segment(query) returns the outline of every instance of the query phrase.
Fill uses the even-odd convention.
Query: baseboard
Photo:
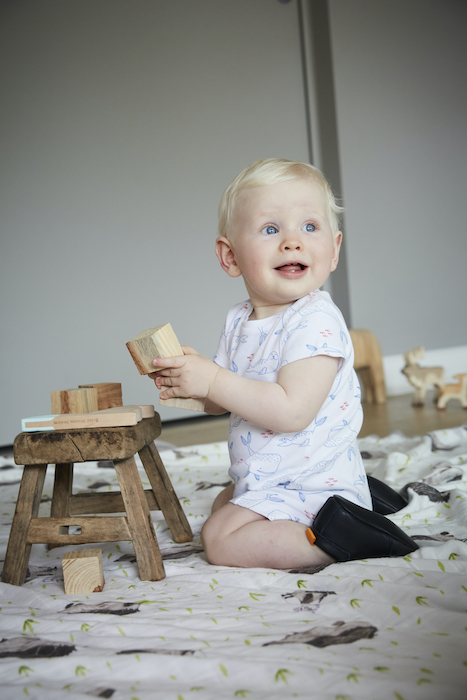
[[[421,367],[442,366],[445,370],[446,381],[451,381],[454,374],[467,372],[467,345],[465,346],[454,347],[432,350],[426,350],[424,358],[420,363]],[[401,353],[400,355],[383,356],[383,360],[386,386],[386,392],[388,396],[394,396],[413,393],[414,389],[409,383],[405,376],[401,372],[406,363]]]

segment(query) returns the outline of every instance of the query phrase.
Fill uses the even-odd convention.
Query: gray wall
[[[122,381],[125,403],[158,403],[153,381],[139,375],[124,344],[144,329],[170,321],[181,341],[212,357],[228,307],[246,296],[242,282],[224,275],[214,255],[218,203],[224,187],[250,161],[272,155],[304,160],[308,157],[296,6],[271,0],[132,0],[17,0],[1,4],[0,55],[2,110],[1,125],[1,283],[3,341],[1,371],[0,444],[10,444],[20,428],[21,417],[50,413],[50,391],[95,381]],[[195,415],[168,407],[161,412],[163,419]]]
[[[346,229],[352,326],[371,329],[379,338],[385,355],[404,352],[420,344],[430,349],[467,345],[466,306],[467,292],[467,239],[464,209],[467,178],[467,101],[466,78],[467,56],[467,2],[458,0],[329,0],[341,166],[346,212]],[[457,371],[467,371],[467,354]]]
[[[271,156],[308,159],[296,0],[286,4],[273,0],[14,0],[0,5],[1,169],[0,200],[2,330],[0,444],[10,444],[20,428],[20,418],[50,411],[50,391],[93,381],[122,381],[125,403],[158,403],[151,381],[138,375],[124,343],[144,329],[170,320],[181,340],[212,356],[227,307],[245,296],[242,282],[224,276],[213,254],[217,204],[223,188],[242,167],[256,158]],[[379,336],[385,354],[401,352],[421,343],[437,349],[467,344],[464,320],[466,239],[461,215],[466,173],[464,50],[465,3],[452,0],[330,0],[331,39],[336,81],[336,100],[343,189],[347,209],[346,230],[352,325],[370,328]],[[161,414],[164,420],[192,415],[166,408]]]

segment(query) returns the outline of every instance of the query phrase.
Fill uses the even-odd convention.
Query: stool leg
[[[370,372],[370,367],[367,367],[359,369],[360,380],[363,385],[364,389],[364,398],[367,403],[374,403],[375,399],[374,390],[374,385],[371,373]]]
[[[139,453],[142,462],[146,472],[157,502],[170,529],[175,542],[180,543],[192,541],[193,535],[188,521],[179,501],[155,444],[151,443],[143,448]]]
[[[70,514],[70,499],[72,491],[73,471],[73,463],[55,464],[54,485],[51,506],[51,510],[50,517],[55,518],[68,517]],[[50,544],[49,542],[48,547],[49,550],[64,545],[58,544]]]
[[[23,474],[18,495],[15,513],[12,523],[2,576],[2,582],[19,586],[23,584],[26,577],[28,564],[32,545],[28,541],[28,532],[31,519],[37,517],[41,499],[47,464],[37,465],[24,466]]]
[[[374,390],[375,403],[382,404],[386,403],[386,390],[383,367],[381,362],[379,362],[374,364],[371,368],[372,381]]]
[[[134,457],[123,460],[113,460],[125,508],[128,525],[130,531],[138,565],[139,573],[141,580],[161,580],[166,576],[149,508]]]

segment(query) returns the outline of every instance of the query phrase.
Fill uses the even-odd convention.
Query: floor
[[[389,397],[386,404],[369,404],[363,401],[364,421],[359,437],[365,437],[371,434],[375,434],[384,437],[397,430],[402,431],[406,436],[421,435],[433,430],[456,427],[467,423],[467,411],[463,410],[459,402],[450,401],[444,411],[438,411],[433,400],[433,395],[428,394],[424,407],[415,407],[411,406],[412,394],[408,394],[403,396]],[[222,417],[212,418],[207,416],[163,423],[161,439],[178,446],[224,441],[228,439],[228,417]]]

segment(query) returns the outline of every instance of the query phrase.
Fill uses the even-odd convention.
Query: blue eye
[[[307,232],[314,232],[316,229],[315,225],[311,224],[312,223],[308,223],[304,225],[302,229],[303,230]]]
[[[272,225],[268,225],[261,230],[261,233],[263,233],[267,235],[278,233],[278,228]]]

